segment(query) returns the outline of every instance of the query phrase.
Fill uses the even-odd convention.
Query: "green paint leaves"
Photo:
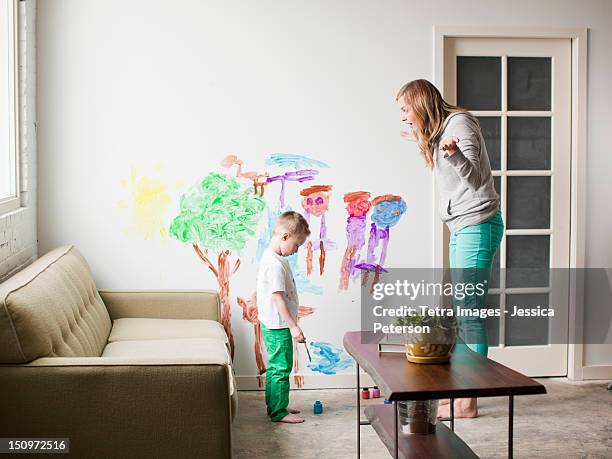
[[[241,251],[245,245],[247,238],[255,234],[255,229],[265,207],[265,201],[251,190],[241,189],[239,183],[235,178],[224,174],[210,173],[199,183],[190,188],[180,199],[180,214],[173,219],[169,229],[171,235],[184,243],[194,243],[203,248],[219,252],[225,250]]]

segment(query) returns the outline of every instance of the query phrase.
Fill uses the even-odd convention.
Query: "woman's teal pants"
[[[452,281],[456,288],[458,283],[484,285],[484,294],[476,294],[466,295],[462,298],[457,298],[459,290],[455,289],[454,305],[455,309],[481,309],[485,308],[492,264],[496,252],[500,245],[504,229],[504,224],[499,210],[492,218],[480,224],[464,227],[451,234],[449,245],[449,253]],[[473,350],[485,356],[488,352],[488,343],[485,319],[478,316],[458,316],[457,321],[459,332],[459,337]]]

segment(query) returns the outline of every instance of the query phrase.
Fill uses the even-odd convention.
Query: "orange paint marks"
[[[321,240],[319,243],[320,254],[319,259],[320,275],[322,275],[324,271],[325,262],[326,254],[323,241]]]
[[[305,196],[315,193],[323,192],[327,192],[331,190],[333,186],[329,185],[314,185],[309,187],[305,188],[300,191],[300,195]]]
[[[312,272],[313,262],[313,249],[312,242],[308,240],[307,245],[307,253],[306,257],[307,273],[309,276]]]
[[[261,329],[261,325],[258,319],[258,314],[256,293],[254,292],[249,300],[245,301],[243,298],[239,297],[237,299],[238,304],[242,307],[243,311],[242,319],[250,322],[253,326],[255,338],[254,351],[256,363],[258,370],[258,387],[263,387],[264,377],[265,379],[266,366],[263,357],[263,350]]]
[[[389,194],[385,195],[383,195],[375,197],[372,201],[372,205],[376,205],[380,203],[380,202],[391,201],[399,201],[403,198],[400,196]]]

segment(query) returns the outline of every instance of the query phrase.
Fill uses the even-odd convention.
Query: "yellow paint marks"
[[[162,169],[162,165],[158,164],[153,167],[156,173],[155,177],[143,175],[139,172],[140,166],[131,166],[129,180],[121,180],[121,187],[129,192],[129,197],[119,200],[117,204],[119,208],[130,211],[131,222],[127,233],[142,235],[146,241],[156,235],[166,239],[168,235],[165,221],[172,204],[172,198],[169,192],[169,188],[177,188],[178,180],[174,187],[169,187],[166,180],[159,177]]]

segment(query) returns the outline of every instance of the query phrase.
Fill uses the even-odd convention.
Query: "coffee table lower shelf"
[[[436,427],[436,433],[426,435],[412,434],[408,435],[398,432],[398,440],[399,458],[409,459],[438,458],[466,459],[479,458],[464,441],[439,420]],[[393,457],[395,451],[395,438],[394,434],[395,424],[394,420],[395,410],[393,405],[378,405],[365,407],[365,414],[374,429]]]

